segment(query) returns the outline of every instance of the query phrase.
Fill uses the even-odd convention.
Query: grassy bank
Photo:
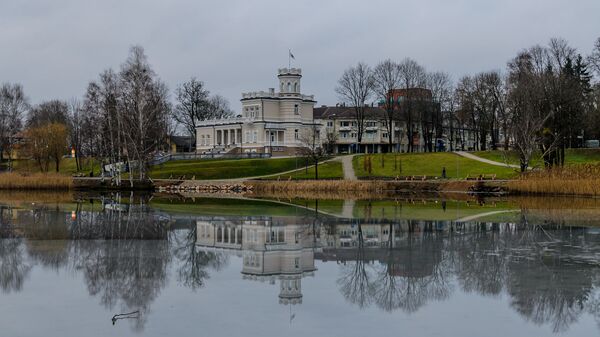
[[[530,172],[522,176],[518,179],[508,183],[508,188],[511,194],[534,195],[570,195],[593,196],[600,196],[600,164],[580,164]]]
[[[342,163],[338,161],[328,161],[318,165],[318,175],[319,179],[343,179],[344,177]],[[295,180],[301,180],[314,179],[315,175],[315,168],[316,167],[312,166],[307,169],[302,169],[291,172],[290,173],[273,175],[263,179],[270,180],[278,180],[276,179],[286,180],[290,179]]]
[[[31,174],[9,173],[2,173],[0,176],[0,189],[7,190],[62,190],[62,191],[71,189],[73,185],[73,181],[71,177],[59,174],[45,174],[41,173]]]
[[[354,157],[353,162],[354,168],[357,176],[361,178],[387,178],[415,176],[441,177],[443,168],[446,167],[446,176],[450,179],[465,179],[467,176],[472,177],[476,177],[480,175],[490,175],[495,174],[497,179],[508,179],[516,177],[518,174],[514,169],[510,168],[492,165],[462,157],[452,153],[425,153],[403,154],[390,154],[361,155]],[[371,157],[371,173],[368,172],[368,165],[365,165],[365,158]]]
[[[81,159],[82,168],[78,172],[75,158],[65,158],[61,160],[58,173],[64,175],[72,175],[80,172],[88,175],[91,170],[93,169],[96,176],[100,171],[100,164],[94,159]],[[17,173],[41,173],[39,166],[34,160],[17,160],[13,162],[13,171]],[[55,170],[54,163],[50,163],[48,173],[56,173]]]
[[[204,160],[192,160],[172,161],[159,165],[154,166],[150,169],[149,176],[154,179],[162,179],[177,178],[185,176],[186,180],[194,177],[198,180],[225,179],[252,177],[269,175],[296,169],[304,166],[304,159],[300,158],[276,158],[274,159],[226,159]]]
[[[600,163],[600,149],[566,149],[565,154],[565,164],[568,165],[590,163],[588,164]],[[514,165],[519,165],[519,158],[517,152],[512,150],[507,151],[499,150],[492,150],[488,151],[482,151],[474,152],[473,154],[483,158],[503,163],[506,163]],[[543,162],[541,158],[541,153],[537,152],[534,155],[530,164],[531,167],[543,167]]]

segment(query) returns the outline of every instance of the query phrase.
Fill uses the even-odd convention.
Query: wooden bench
[[[466,180],[475,180],[479,181],[484,180],[495,180],[496,178],[496,174],[481,174],[475,177],[471,177],[469,174],[465,179]]]

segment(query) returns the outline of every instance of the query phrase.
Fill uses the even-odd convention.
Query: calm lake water
[[[260,200],[160,196],[33,194],[0,194],[0,336],[387,336],[394,334],[417,336],[593,336],[600,335],[600,201],[589,199],[476,199],[464,196],[461,200],[426,198],[382,200],[306,200],[294,199]]]

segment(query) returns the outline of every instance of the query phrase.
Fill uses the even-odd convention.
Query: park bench
[[[495,180],[496,178],[496,174],[480,174],[480,175],[472,177],[469,175],[464,179],[466,180]]]

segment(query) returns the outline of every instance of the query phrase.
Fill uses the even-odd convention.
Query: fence
[[[162,156],[154,159],[149,162],[150,165],[157,165],[162,164],[169,161],[184,160],[198,160],[221,159],[249,159],[270,158],[272,154],[268,153],[248,153],[236,154],[214,153],[207,153],[203,154],[197,153],[181,153],[177,154],[171,154]]]

